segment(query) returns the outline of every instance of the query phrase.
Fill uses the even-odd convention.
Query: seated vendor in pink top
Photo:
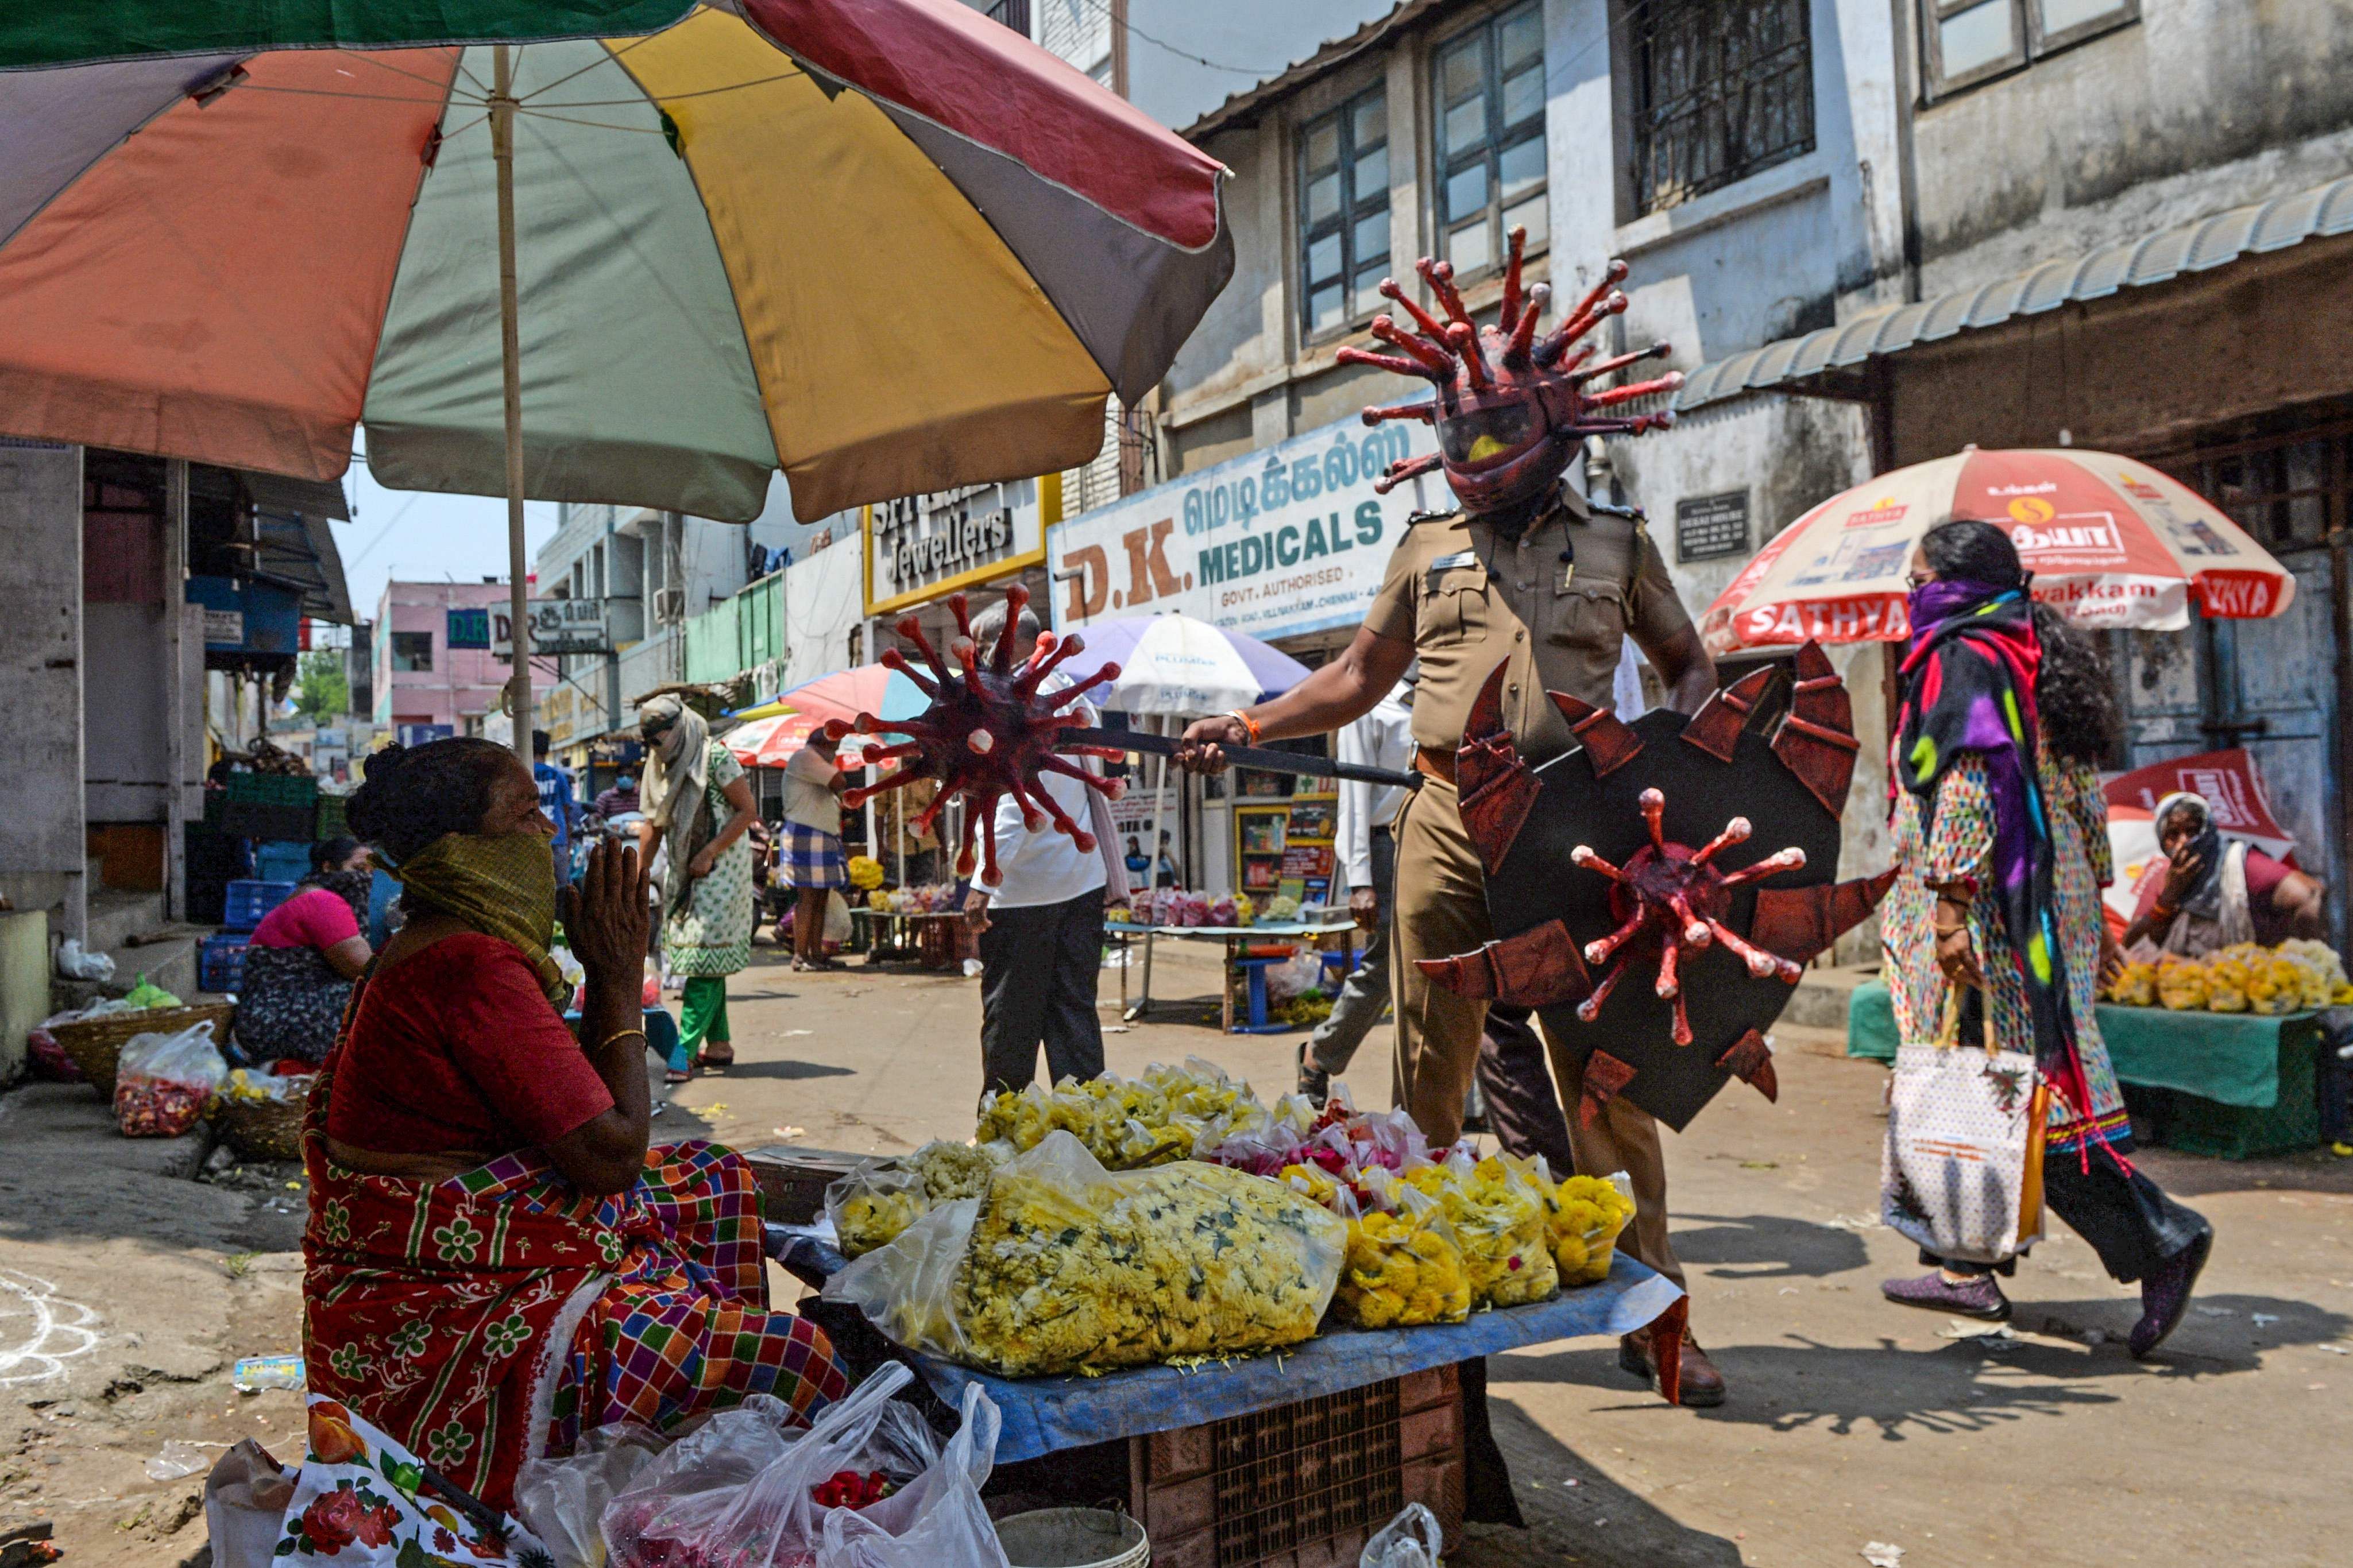
[[[2326,930],[2326,889],[2320,880],[2265,855],[2242,839],[2225,839],[2205,798],[2185,791],[2165,796],[2153,814],[2160,847],[2168,860],[2164,876],[2147,879],[2121,944],[2144,960],[2168,953],[2196,959],[2224,947],[2250,942],[2272,947],[2290,938],[2320,938]]]
[[[364,931],[371,879],[368,851],[349,837],[322,841],[311,850],[312,871],[293,895],[266,915],[249,940],[239,984],[234,1038],[248,1058],[260,1062],[293,1058],[314,1063],[322,1060],[331,1047],[353,983],[373,956]]]

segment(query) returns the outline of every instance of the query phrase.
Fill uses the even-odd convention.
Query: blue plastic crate
[[[250,932],[269,912],[293,894],[296,884],[290,880],[237,879],[227,884],[225,899],[223,925],[227,931]]]
[[[310,871],[311,845],[310,841],[266,841],[257,846],[255,853],[255,875],[258,879],[273,882],[297,882]]]
[[[204,940],[200,946],[198,960],[199,988],[206,992],[229,993],[240,990],[243,963],[249,940],[248,932],[224,932]]]

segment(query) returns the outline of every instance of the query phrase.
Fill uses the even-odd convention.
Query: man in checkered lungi
[[[821,726],[789,761],[784,772],[785,800],[778,864],[785,886],[796,890],[793,967],[797,971],[838,968],[839,964],[825,956],[822,943],[829,893],[849,884],[842,837],[840,797],[849,782],[838,764],[838,743]]]

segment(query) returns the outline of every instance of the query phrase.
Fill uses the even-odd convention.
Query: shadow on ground
[[[1725,1406],[1694,1413],[1702,1420],[1763,1426],[1780,1433],[1818,1426],[1839,1436],[1874,1432],[1888,1442],[1982,1432],[2031,1416],[2062,1416],[2073,1408],[2117,1403],[2126,1379],[2195,1379],[2256,1371],[2266,1350],[2334,1341],[2353,1328],[2353,1317],[2305,1303],[2253,1295],[2201,1296],[2178,1333],[2147,1362],[2134,1362],[2121,1343],[2139,1311],[2131,1297],[2020,1303],[2013,1329],[2025,1333],[2079,1337],[2096,1328],[2105,1337],[2100,1344],[2062,1343],[2045,1340],[1955,1340],[1923,1351],[1890,1336],[1869,1347],[1831,1346],[1793,1334],[1779,1343],[1709,1346],[1734,1392]],[[1516,1355],[1496,1363],[1496,1383],[1553,1383],[1607,1388],[1623,1384],[1612,1346],[1536,1356]],[[1943,1328],[1933,1315],[1905,1313],[1905,1328],[1914,1338]],[[1615,1412],[1671,1414],[1656,1400],[1631,1394]]]
[[[744,1079],[794,1079],[854,1076],[855,1069],[848,1067],[786,1058],[762,1061],[747,1061],[740,1058],[722,1071],[707,1075],[707,1080],[714,1083]]]
[[[1529,1528],[1472,1526],[1459,1549],[1451,1542],[1445,1561],[1458,1568],[1528,1568],[1569,1563],[1590,1568],[1738,1568],[1742,1551],[1732,1541],[1687,1527],[1610,1479],[1546,1433],[1508,1399],[1490,1398],[1493,1430],[1510,1467],[1514,1493]]]
[[[1715,1278],[1757,1279],[1830,1277],[1861,1268],[1869,1260],[1863,1237],[1851,1230],[1789,1216],[1767,1215],[1727,1215],[1678,1214],[1672,1247],[1688,1269],[1699,1269]]]

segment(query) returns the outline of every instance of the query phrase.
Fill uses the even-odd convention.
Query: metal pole
[[[530,652],[520,368],[519,314],[513,184],[513,119],[517,103],[512,93],[512,65],[508,45],[494,45],[494,82],[490,102],[490,121],[495,169],[511,591],[512,667],[510,705],[513,719],[512,746],[527,768],[532,765],[533,695]]]

